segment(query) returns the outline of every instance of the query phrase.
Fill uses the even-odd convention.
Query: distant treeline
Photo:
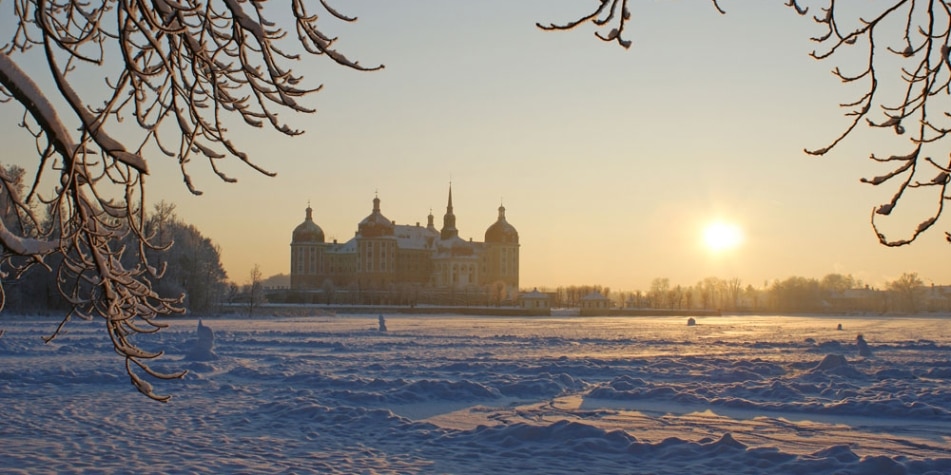
[[[602,285],[576,285],[559,287],[550,293],[554,307],[579,307],[586,296],[597,293],[613,301],[616,307],[674,310],[716,310],[724,312],[821,313],[886,313],[951,312],[951,288],[944,286],[925,286],[916,273],[906,273],[879,289],[864,284],[850,275],[833,273],[820,279],[796,277],[764,283],[758,288],[737,278],[725,279],[709,277],[693,285],[671,285],[669,278],[654,278],[648,291],[614,291]],[[257,265],[251,272],[250,283],[242,288],[229,282],[220,260],[220,248],[193,226],[176,217],[174,204],[163,202],[156,204],[140,231],[151,241],[151,246],[141,245],[135,232],[116,232],[123,238],[113,244],[124,251],[125,269],[138,265],[139,253],[144,253],[148,263],[156,269],[156,276],[147,277],[150,285],[162,297],[183,295],[183,308],[194,314],[217,313],[225,303],[246,303],[248,312],[267,300],[266,287],[286,287],[286,275],[264,280]],[[46,267],[37,265],[24,269],[15,256],[0,263],[0,274],[4,311],[20,313],[64,313],[72,307],[67,296],[90,294],[75,290],[95,285],[94,281],[65,281],[57,271],[63,259],[63,255],[53,254],[44,259]],[[517,295],[499,295],[492,287],[445,290],[402,286],[386,290],[335,289],[330,285],[320,296],[308,295],[307,303],[347,303],[409,305],[426,302],[447,305],[517,305]],[[8,229],[21,229],[26,236],[42,231],[27,226],[45,227],[48,223],[29,224],[20,219],[17,208],[0,196],[0,217]],[[270,295],[278,301],[304,303],[301,298],[293,299],[286,288]],[[8,175],[14,177],[13,186],[22,186],[23,168],[4,167]]]
[[[221,263],[219,247],[192,225],[182,222],[175,214],[173,205],[163,201],[156,205],[145,224],[142,234],[150,237],[154,247],[140,246],[135,233],[125,233],[124,239],[115,241],[114,246],[124,246],[123,258],[129,258],[128,266],[137,265],[137,253],[144,252],[150,265],[155,268],[156,276],[149,276],[148,280],[154,290],[161,296],[184,296],[183,307],[190,313],[208,313],[217,311],[221,303],[233,298],[239,292],[236,286],[228,284],[226,274]],[[56,272],[64,258],[59,254],[53,254],[44,261],[51,270],[35,265],[20,273],[15,259],[2,263],[4,297],[4,312],[31,314],[65,313],[72,307],[64,295],[72,295],[71,290],[83,285],[92,286],[92,282],[67,282]],[[9,227],[19,224],[12,208],[0,202],[0,216]]]
[[[654,278],[648,291],[613,291],[608,287],[593,285],[564,286],[545,291],[553,296],[553,307],[580,307],[582,298],[595,291],[612,300],[617,308],[641,308],[680,310],[703,309],[730,312],[793,313],[894,313],[951,312],[951,286],[925,286],[916,273],[906,273],[881,288],[873,288],[850,275],[833,273],[819,279],[796,276],[764,283],[761,287],[745,284],[738,278],[725,279],[709,277],[693,285],[672,285],[668,278]]]

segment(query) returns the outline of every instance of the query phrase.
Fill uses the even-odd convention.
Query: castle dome
[[[370,215],[363,219],[358,225],[358,234],[363,237],[375,237],[390,236],[394,235],[395,224],[383,215],[380,208],[380,199],[376,196],[373,201],[373,209]]]
[[[321,243],[325,242],[325,238],[323,230],[313,221],[312,213],[312,209],[309,205],[306,209],[306,216],[304,221],[293,230],[292,241],[295,243]]]
[[[507,222],[505,216],[505,210],[504,206],[499,206],[499,216],[496,222],[491,225],[485,232],[485,243],[518,243],[518,233],[514,226]]]

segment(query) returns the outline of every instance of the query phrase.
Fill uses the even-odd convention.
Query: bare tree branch
[[[805,149],[807,155],[826,155],[863,125],[898,135],[909,133],[910,151],[884,159],[872,154],[870,160],[892,167],[885,174],[861,181],[877,186],[888,184],[896,187],[891,200],[873,209],[871,223],[873,230],[881,243],[888,246],[900,246],[910,243],[936,223],[943,211],[945,200],[951,199],[945,192],[951,157],[945,148],[936,151],[946,157],[938,163],[925,146],[941,141],[951,134],[951,112],[947,102],[951,93],[951,2],[939,0],[892,0],[884,2],[842,2],[835,0],[787,0],[784,4],[805,17],[811,9],[805,2],[818,4],[812,19],[821,29],[821,33],[811,39],[819,46],[810,55],[820,61],[839,59],[847,65],[846,54],[857,53],[860,58],[858,69],[850,73],[837,66],[831,72],[844,84],[864,84],[864,89],[854,100],[841,104],[849,124],[825,146]],[[570,30],[589,23],[597,28],[595,35],[603,41],[615,42],[627,49],[632,43],[623,37],[626,24],[631,17],[630,5],[636,0],[598,0],[597,8],[567,23],[536,24],[542,30]],[[875,218],[891,215],[909,189],[932,193],[937,202],[933,210],[906,238],[890,239],[881,230]],[[722,14],[724,10],[714,1],[714,7]]]
[[[0,103],[21,105],[26,111],[21,126],[36,141],[37,159],[36,176],[25,197],[20,182],[2,172],[2,200],[12,204],[11,215],[33,225],[11,228],[9,222],[0,222],[1,264],[11,271],[0,278],[14,277],[53,254],[60,256],[56,273],[57,289],[72,307],[49,339],[53,339],[72,317],[103,319],[116,352],[124,358],[132,385],[152,399],[165,401],[145,378],[180,378],[185,372],[159,373],[147,364],[162,354],[144,350],[135,342],[134,335],[162,329],[161,317],[182,312],[182,296],[160,296],[152,287],[149,279],[163,273],[148,261],[147,252],[171,243],[153,244],[145,231],[145,180],[149,156],[155,152],[178,160],[186,187],[199,195],[187,168],[196,157],[208,162],[214,173],[227,182],[236,181],[219,166],[223,160],[234,159],[265,175],[274,175],[253,161],[231,138],[227,126],[236,117],[255,128],[266,125],[287,136],[302,134],[278,118],[279,111],[314,112],[299,100],[319,90],[321,85],[309,86],[290,67],[301,58],[291,50],[326,57],[338,65],[365,72],[383,67],[364,67],[335,50],[334,39],[322,33],[317,16],[302,0],[279,2],[232,0],[106,0],[98,3],[75,0],[15,0],[17,28],[0,48]],[[291,13],[298,38],[292,40],[268,18],[275,8],[285,8]],[[316,6],[335,21],[356,22],[321,0]],[[45,61],[45,71],[24,70],[22,65],[37,55]],[[44,227],[32,209],[38,199],[50,215]],[[106,94],[96,93],[87,78],[103,77]],[[38,86],[36,74],[46,74],[56,88],[52,91]],[[42,176],[53,180],[44,190]],[[123,124],[129,117],[134,127]]]
[[[598,0],[599,4],[595,10],[575,20],[564,23],[536,23],[537,27],[545,31],[571,30],[588,23],[594,24],[597,29],[594,34],[599,39],[606,42],[615,42],[626,49],[630,48],[632,41],[624,38],[624,30],[632,15],[629,6],[634,0]],[[725,13],[716,0],[711,0],[714,7],[721,14]],[[606,34],[602,32],[610,27]]]
[[[820,47],[811,55],[818,60],[832,59],[856,49],[864,49],[865,64],[854,74],[846,74],[836,67],[833,72],[844,84],[865,82],[867,90],[855,101],[842,105],[851,121],[848,127],[827,146],[805,152],[815,155],[822,155],[833,149],[854,131],[860,123],[899,135],[909,134],[911,150],[907,153],[882,159],[873,154],[870,158],[877,163],[891,164],[893,168],[883,175],[861,181],[874,185],[895,184],[896,188],[890,201],[873,209],[870,221],[876,235],[881,243],[888,246],[899,246],[909,244],[935,224],[943,211],[946,194],[948,161],[939,165],[924,147],[943,139],[949,134],[948,113],[940,101],[946,101],[951,83],[948,55],[951,50],[951,12],[946,2],[933,0],[928,1],[896,0],[879,6],[880,11],[869,11],[869,7],[838,3],[834,0],[827,0],[813,20],[825,29],[825,33],[813,39]],[[897,207],[907,190],[935,190],[936,205],[932,213],[919,224],[907,238],[890,239],[881,230],[875,218],[890,215]],[[799,14],[805,15],[807,10],[791,0],[787,5],[794,7]],[[889,85],[888,89],[881,89],[881,78],[903,86]],[[928,113],[936,107],[941,111],[937,117]],[[853,30],[845,30],[845,24],[858,24]],[[918,176],[935,177],[924,182]],[[871,14],[863,17],[857,11]]]

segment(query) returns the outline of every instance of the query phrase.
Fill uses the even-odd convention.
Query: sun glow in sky
[[[717,221],[708,225],[703,232],[703,240],[706,247],[712,252],[716,254],[735,249],[741,245],[743,241],[743,234],[740,228],[734,224],[721,221]]]
[[[871,152],[906,153],[907,136],[886,138],[862,125],[826,157],[808,157],[802,149],[824,147],[850,123],[837,104],[854,101],[862,91],[846,88],[830,72],[837,64],[810,59],[817,25],[777,2],[734,0],[720,16],[709,2],[639,2],[625,33],[634,42],[629,50],[597,40],[589,27],[562,33],[539,32],[534,23],[563,22],[588,12],[590,2],[567,0],[456,2],[353,0],[333,6],[360,19],[357,23],[324,22],[337,50],[365,65],[386,64],[385,70],[369,73],[346,70],[321,57],[307,57],[293,69],[311,86],[323,84],[322,92],[300,100],[318,111],[309,115],[280,112],[280,118],[305,133],[294,138],[233,122],[230,137],[258,164],[278,175],[268,179],[234,159],[216,165],[239,182],[223,183],[200,160],[189,166],[193,183],[205,194],[193,197],[184,186],[177,160],[151,150],[148,202],[174,201],[178,215],[220,246],[223,263],[231,280],[244,285],[256,263],[265,276],[290,272],[290,233],[304,218],[308,203],[328,240],[348,241],[379,195],[383,214],[401,224],[425,223],[431,209],[440,226],[450,179],[460,238],[482,241],[501,201],[520,236],[521,288],[597,283],[618,290],[645,290],[655,277],[669,278],[672,284],[691,285],[707,277],[736,278],[755,285],[792,276],[816,277],[838,271],[877,286],[906,272],[918,272],[926,283],[951,283],[948,248],[941,233],[951,227],[944,219],[911,246],[881,247],[868,223],[871,209],[889,200],[894,190],[861,184],[859,178],[881,175],[884,170],[867,159]],[[0,103],[0,161],[36,168],[34,139],[18,126],[23,108]],[[698,223],[724,212],[743,217],[741,239],[720,230],[708,249],[698,245]],[[933,210],[933,201],[924,201],[887,229],[895,239],[906,235]],[[741,247],[712,260],[711,252],[741,243]],[[41,48],[34,50],[34,67],[43,67]],[[285,2],[274,1],[267,7],[288,8]]]

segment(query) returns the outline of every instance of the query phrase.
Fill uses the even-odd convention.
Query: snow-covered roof
[[[467,241],[457,236],[436,241],[437,252],[435,258],[457,258],[473,256],[474,258],[478,249],[483,245],[479,242]]]
[[[442,248],[446,248],[465,247],[469,246],[470,242],[463,239],[457,236],[454,236],[447,239],[440,239],[437,243],[438,247]]]
[[[585,301],[602,300],[609,300],[608,298],[603,295],[599,292],[595,291],[588,294],[584,296],[581,300]]]
[[[329,253],[343,254],[356,253],[357,247],[356,238],[351,238],[350,240],[344,243],[340,244],[336,244],[326,251]]]
[[[521,294],[518,298],[529,300],[545,300],[550,299],[550,295],[539,291],[537,289],[533,289],[533,291],[526,293]]]
[[[397,245],[399,249],[408,249],[423,250],[432,249],[435,241],[438,237],[438,233],[425,227],[408,225],[396,225],[394,232],[397,239]]]

